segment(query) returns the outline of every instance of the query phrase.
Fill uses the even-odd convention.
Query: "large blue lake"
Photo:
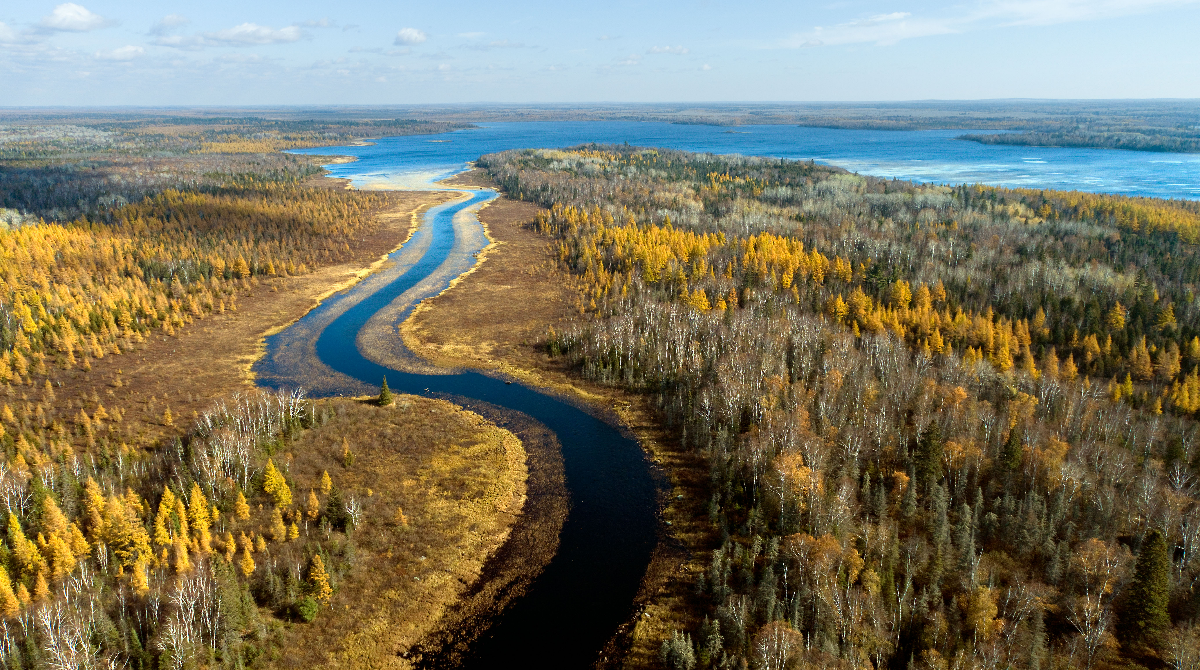
[[[333,176],[349,178],[359,187],[409,185],[414,174],[447,173],[461,170],[464,163],[488,153],[510,149],[563,147],[590,142],[662,147],[697,152],[752,155],[816,161],[875,176],[945,184],[974,183],[1017,187],[1088,191],[1169,198],[1200,199],[1200,154],[1177,154],[1091,149],[994,146],[954,139],[964,131],[861,131],[777,125],[728,127],[635,122],[534,122],[526,123],[485,123],[476,128],[446,134],[384,138],[369,146],[307,149],[296,153],[353,155],[359,162],[330,166]]]

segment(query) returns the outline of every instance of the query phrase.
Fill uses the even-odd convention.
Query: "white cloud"
[[[4,23],[0,21],[0,43],[9,43],[18,41],[19,37],[18,33]]]
[[[688,53],[688,49],[682,46],[654,46],[646,53],[655,54],[661,54],[684,55]]]
[[[247,53],[227,53],[216,57],[216,61],[223,63],[244,65],[248,64],[253,65],[268,63],[270,59],[264,58],[261,54]]]
[[[244,23],[232,28],[212,33],[206,33],[204,36],[209,42],[233,46],[248,46],[295,42],[303,36],[298,27],[292,26],[276,29],[251,23]]]
[[[499,40],[483,44],[476,44],[468,45],[468,48],[484,51],[499,49],[522,49],[527,47],[524,43],[511,42],[507,40]]]
[[[195,35],[171,35],[161,34],[166,28],[157,32],[160,36],[153,40],[153,45],[185,50],[196,51],[212,46],[223,46],[244,47],[294,42],[306,37],[300,28],[295,25],[277,29],[252,23],[244,23],[228,29]],[[156,29],[167,20],[165,19],[155,26]],[[180,26],[186,19],[174,23]]]
[[[412,46],[421,44],[427,40],[427,35],[423,31],[413,28],[407,27],[400,30],[395,37],[394,44],[398,46]]]
[[[635,66],[640,65],[641,57],[639,54],[631,54],[625,59],[617,62],[617,65],[622,66]]]
[[[100,60],[121,61],[129,61],[134,59],[143,55],[145,51],[144,47],[132,45],[127,46],[104,52],[96,52],[95,57]]]
[[[980,11],[980,18],[996,18],[1004,25],[1048,25],[1093,20],[1145,13],[1174,6],[1192,4],[1197,0],[993,0]]]
[[[866,43],[874,43],[880,45],[890,45],[905,39],[954,33],[962,31],[953,20],[912,18],[909,12],[892,12],[894,13],[876,15],[836,25],[828,28],[818,27],[807,33],[796,35],[785,42],[786,47],[801,48],[826,45],[836,45]]]
[[[39,25],[45,29],[58,31],[77,32],[85,32],[106,27],[112,24],[110,20],[94,13],[82,6],[74,3],[66,3],[56,6],[50,15],[43,18]]]
[[[183,16],[178,14],[170,14],[157,21],[151,28],[148,34],[155,35],[164,35],[170,32],[171,30],[180,26],[188,24],[190,20]]]
[[[209,44],[202,36],[194,35],[189,36],[171,35],[156,38],[153,42],[154,45],[186,50],[200,50]]]
[[[906,39],[952,34],[999,27],[1022,26],[1044,26],[1104,19],[1136,14],[1144,14],[1172,7],[1194,4],[1200,0],[983,0],[970,10],[956,15],[916,16],[908,12],[895,12],[871,16],[826,27],[816,27],[806,32],[796,33],[782,41],[782,46],[789,48],[804,48],[828,45],[863,44],[890,45]]]

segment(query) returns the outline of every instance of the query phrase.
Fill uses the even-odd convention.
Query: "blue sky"
[[[835,101],[1016,98],[1200,98],[1200,0],[967,0],[963,2],[836,0],[829,2],[632,2],[621,0],[582,3],[553,1],[404,3],[366,0],[350,3],[211,0],[206,2],[83,0],[67,3],[21,0],[0,4],[0,105],[397,104],[467,102]]]

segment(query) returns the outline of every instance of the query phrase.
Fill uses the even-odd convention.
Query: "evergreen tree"
[[[1021,465],[1022,451],[1022,441],[1019,428],[1015,425],[1010,431],[1003,448],[1001,455],[1000,462],[1008,469],[1014,471],[1019,469]]]
[[[1128,589],[1118,624],[1118,636],[1127,649],[1136,649],[1143,646],[1157,650],[1162,649],[1164,633],[1170,630],[1171,624],[1167,609],[1170,592],[1170,562],[1167,541],[1158,529],[1150,531],[1143,543],[1137,559],[1133,580]]]
[[[927,430],[918,443],[916,457],[916,473],[921,483],[926,489],[940,481],[942,477],[943,447],[942,431],[939,423],[935,421],[929,424]]]
[[[909,483],[905,488],[901,504],[901,515],[906,520],[911,520],[916,513],[917,506],[916,503],[916,480],[910,479]]]
[[[327,498],[324,512],[324,516],[332,528],[339,530],[345,529],[348,518],[341,492],[336,486],[331,488],[330,494]]]
[[[377,402],[379,406],[387,406],[393,403],[394,401],[393,395],[390,390],[387,383],[386,376],[384,376],[382,382],[381,390]]]
[[[975,557],[975,548],[973,522],[973,517],[970,507],[964,502],[960,507],[959,517],[956,532],[955,543],[959,552],[959,569],[966,571],[973,565]]]
[[[1042,659],[1046,652],[1047,642],[1043,609],[1039,604],[1034,609],[1029,623],[1030,633],[1029,661],[1028,666],[1030,670],[1040,670]]]

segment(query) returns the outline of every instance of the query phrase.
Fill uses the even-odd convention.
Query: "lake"
[[[1168,198],[1200,199],[1200,154],[1179,154],[1072,148],[1044,148],[986,145],[956,139],[964,130],[910,131],[849,130],[776,125],[729,127],[638,122],[532,122],[524,123],[485,123],[475,128],[443,134],[383,138],[368,146],[301,149],[294,153],[352,155],[358,162],[329,166],[333,176],[348,178],[359,188],[420,187],[431,176],[453,173],[483,154],[519,148],[557,148],[592,142],[666,148],[697,152],[750,155],[815,161],[874,176],[943,184],[978,183],[1013,187],[1070,190]]]

